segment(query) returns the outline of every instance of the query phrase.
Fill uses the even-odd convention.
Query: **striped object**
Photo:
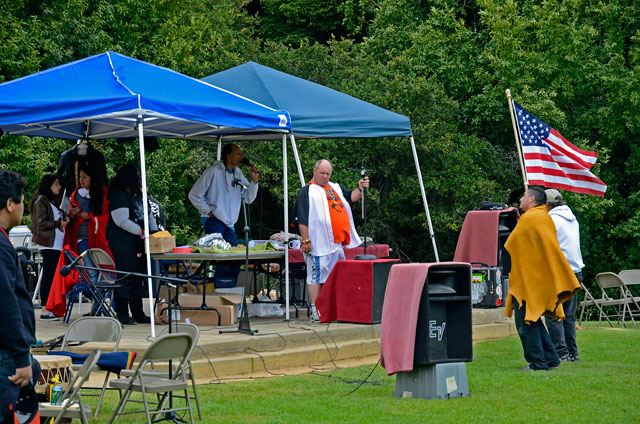
[[[527,180],[529,185],[539,185],[549,188],[555,188],[575,192],[604,196],[607,186],[593,174],[589,171],[597,159],[598,153],[582,150],[570,143],[557,131],[514,102],[513,103],[520,139],[522,146]]]

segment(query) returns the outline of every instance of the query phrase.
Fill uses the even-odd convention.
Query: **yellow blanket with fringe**
[[[505,244],[505,246],[511,257],[511,271],[509,275],[509,294],[505,303],[505,315],[511,317],[514,305],[513,296],[521,306],[523,301],[526,302],[525,321],[536,322],[545,311],[560,319],[566,317],[562,308],[562,303],[572,297],[580,289],[580,285],[560,248],[557,238],[555,226],[544,204],[531,209],[524,213]]]

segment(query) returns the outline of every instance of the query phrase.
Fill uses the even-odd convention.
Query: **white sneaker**
[[[316,311],[313,311],[311,314],[310,321],[313,322],[320,322],[320,319]]]

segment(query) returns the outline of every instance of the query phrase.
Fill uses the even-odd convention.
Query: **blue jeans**
[[[234,287],[236,284],[240,269],[239,265],[228,266],[222,265],[215,266],[214,277],[214,284],[218,287]],[[234,247],[238,245],[235,230],[229,227],[215,217],[209,217],[204,224],[205,234],[217,233],[221,233],[224,239]]]
[[[13,423],[13,418],[12,414],[9,410],[9,404],[17,402],[20,391],[20,387],[9,381],[8,377],[16,374],[16,367],[12,356],[8,351],[0,349],[0,400],[1,406],[0,423]],[[33,376],[30,384],[35,385],[40,375],[41,370],[39,363],[32,358],[32,368]],[[13,392],[10,396],[8,392]]]
[[[575,325],[576,319],[575,317],[577,305],[577,296],[574,296],[563,303],[563,308],[565,315],[565,319],[560,321],[554,319],[549,317],[545,318],[548,330],[556,350],[560,357],[564,356],[568,354],[575,358],[579,358],[576,340],[576,330]],[[581,284],[582,282],[582,274],[579,272],[575,274]]]
[[[559,357],[554,347],[551,339],[540,317],[536,322],[527,324],[524,319],[526,312],[526,301],[520,307],[514,297],[514,313],[515,323],[523,348],[525,360],[529,363],[530,367],[535,370],[547,370],[550,368],[558,366],[560,362]]]

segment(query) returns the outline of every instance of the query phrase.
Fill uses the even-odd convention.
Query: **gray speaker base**
[[[428,365],[415,365],[413,370],[408,372],[400,372],[396,374],[396,383],[394,396],[399,397],[410,397],[426,399],[444,399],[453,398],[471,395],[469,391],[465,363],[455,363]]]

